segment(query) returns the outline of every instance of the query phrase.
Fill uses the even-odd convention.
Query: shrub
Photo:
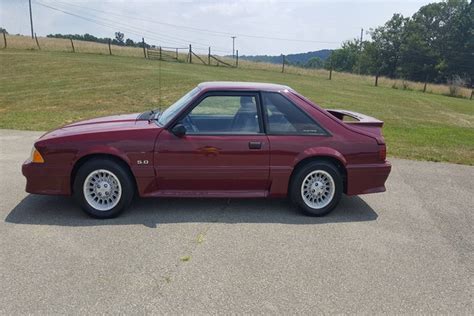
[[[460,90],[466,83],[459,75],[455,75],[451,78],[453,79],[448,80],[449,94],[449,96],[454,97],[459,95]]]

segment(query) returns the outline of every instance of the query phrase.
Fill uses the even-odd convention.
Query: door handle
[[[249,149],[261,149],[262,145],[262,142],[258,142],[252,141],[250,142],[249,143]]]

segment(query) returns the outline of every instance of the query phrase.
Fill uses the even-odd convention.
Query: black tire
[[[112,218],[117,216],[129,206],[133,199],[135,191],[135,186],[132,177],[127,169],[119,163],[110,159],[98,158],[89,161],[80,167],[76,174],[73,185],[73,195],[83,210],[89,215],[96,218],[103,219]],[[107,210],[101,210],[97,209],[87,201],[84,191],[84,183],[91,173],[98,170],[104,170],[113,174],[118,180],[121,190],[120,198],[117,198],[118,202],[114,202],[115,206]]]
[[[290,198],[306,215],[313,216],[324,216],[334,209],[340,201],[343,189],[343,182],[341,173],[335,165],[329,162],[323,161],[314,161],[299,168],[295,173],[290,184]],[[320,208],[316,208],[312,207],[305,202],[303,195],[301,191],[303,182],[308,175],[316,171],[321,171],[325,176],[329,175],[332,179],[334,183],[334,193],[331,199],[328,198],[328,204]],[[331,194],[327,195],[331,197]]]

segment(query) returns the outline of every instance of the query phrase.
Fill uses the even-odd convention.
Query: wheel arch
[[[315,156],[310,156],[303,159],[298,162],[294,167],[290,176],[289,180],[288,191],[290,190],[293,179],[298,170],[302,168],[310,163],[315,162],[326,162],[334,165],[340,172],[342,177],[343,183],[343,193],[347,193],[347,171],[344,162],[337,158],[332,155],[313,155]]]
[[[102,159],[109,160],[115,162],[123,167],[129,174],[135,186],[135,190],[137,189],[137,185],[135,177],[131,169],[129,164],[121,157],[113,154],[107,153],[93,153],[82,156],[75,162],[71,171],[70,182],[71,193],[73,193],[74,188],[74,184],[75,178],[79,169],[85,164],[90,161],[97,159]]]

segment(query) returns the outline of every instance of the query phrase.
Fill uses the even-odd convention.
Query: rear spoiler
[[[367,116],[367,115],[356,112],[344,110],[332,109],[327,109],[328,112],[342,121],[343,121],[345,115],[353,119],[355,119],[355,121],[345,121],[345,123],[348,123],[353,124],[357,126],[358,124],[366,126],[370,126],[382,128],[384,123],[384,122],[373,117]]]
[[[384,122],[373,117],[368,116],[364,114],[359,113],[345,110],[328,109],[327,111],[332,115],[342,121],[348,126],[353,129],[360,132],[367,134],[375,138],[378,144],[386,144],[382,135],[382,129]],[[353,120],[344,120],[344,117],[348,117]]]

